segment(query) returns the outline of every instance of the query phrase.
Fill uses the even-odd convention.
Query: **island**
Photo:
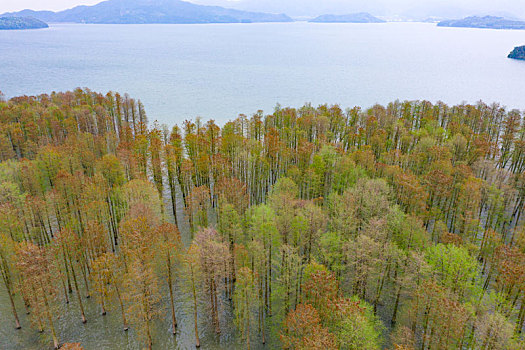
[[[40,20],[34,18],[28,17],[0,17],[0,30],[15,30],[34,29],[49,28],[48,24]]]
[[[463,19],[455,20],[447,20],[439,22],[437,25],[441,27],[463,27],[474,28],[497,29],[510,29],[525,30],[525,21],[507,19],[503,17],[489,16],[480,17],[476,16],[471,16]]]
[[[327,14],[319,16],[308,21],[310,22],[319,23],[385,23],[385,21],[365,12],[350,14],[342,15],[337,15]]]
[[[525,45],[523,46],[519,46],[514,48],[512,52],[508,55],[508,59],[509,58],[520,60],[525,60]]]
[[[88,23],[99,24],[188,24],[211,23],[234,23],[293,22],[291,18],[284,14],[275,14],[243,11],[215,6],[205,6],[179,0],[130,0],[126,1],[116,0],[108,0],[92,6],[78,6],[71,9],[58,12],[25,10],[18,12],[5,14],[7,15],[25,17],[30,16],[48,22]]]

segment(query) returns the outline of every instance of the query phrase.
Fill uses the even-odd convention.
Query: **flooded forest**
[[[196,118],[173,126],[149,122],[144,106],[138,99],[116,93],[99,94],[84,88],[69,92],[0,99],[0,347],[4,349],[246,349],[357,350],[524,349],[525,291],[525,115],[519,111],[482,103],[451,106],[425,101],[398,101],[365,109],[323,105],[294,108],[277,106],[271,114],[242,115],[222,125]]]

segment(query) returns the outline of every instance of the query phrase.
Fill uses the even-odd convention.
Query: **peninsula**
[[[49,28],[48,24],[40,20],[34,18],[28,17],[14,17],[0,17],[0,30],[17,30],[30,29],[34,29]]]
[[[471,16],[463,19],[455,20],[447,20],[439,22],[437,25],[441,27],[464,27],[473,28],[496,29],[512,29],[525,30],[525,21],[513,20],[507,19],[503,17],[487,16],[481,17],[475,16]]]

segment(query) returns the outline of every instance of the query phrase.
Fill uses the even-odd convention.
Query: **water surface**
[[[476,102],[481,99],[489,103],[497,101],[510,108],[525,109],[524,84],[525,62],[508,59],[507,55],[515,46],[525,44],[525,31],[437,27],[433,24],[414,23],[358,24],[325,24],[297,22],[293,23],[182,25],[102,25],[54,24],[49,29],[26,31],[0,31],[0,88],[8,97],[85,87],[104,92],[110,90],[128,93],[142,100],[151,119],[170,124],[199,116],[223,123],[241,113],[250,114],[259,109],[271,112],[276,104],[298,106],[304,103],[338,103],[345,107],[364,106],[404,99],[426,99],[434,102],[441,100],[447,103]]]

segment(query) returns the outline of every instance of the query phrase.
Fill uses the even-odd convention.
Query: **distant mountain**
[[[51,22],[50,18],[51,19],[53,19],[56,14],[55,12],[49,11],[35,11],[27,9],[17,12],[5,13],[1,15],[0,16],[5,16],[12,17],[14,16],[24,18],[33,18],[46,22]]]
[[[384,23],[385,21],[371,15],[371,14],[364,12],[359,13],[350,14],[342,15],[334,15],[330,14],[322,15],[310,20],[309,22],[322,23]]]
[[[477,28],[500,29],[525,29],[525,21],[505,19],[504,17],[486,16],[482,17],[472,16],[463,19],[457,20],[448,20],[439,22],[437,26],[446,27],[464,27]]]
[[[438,23],[444,19],[440,18],[429,17],[421,20],[420,21],[420,22],[427,23]]]
[[[5,30],[28,29],[35,29],[48,28],[47,23],[37,19],[29,17],[0,17],[0,30]]]
[[[123,24],[176,23],[184,24],[197,23],[241,23],[264,22],[292,22],[291,18],[284,14],[273,14],[243,11],[214,6],[203,6],[179,0],[108,0],[93,6],[80,6],[67,10],[58,12],[25,10],[14,13],[9,13],[4,15],[21,17],[30,16],[48,22],[92,23],[107,24]]]
[[[508,58],[516,59],[521,60],[525,60],[525,46],[517,46],[519,47],[515,47],[513,51],[508,55]]]

